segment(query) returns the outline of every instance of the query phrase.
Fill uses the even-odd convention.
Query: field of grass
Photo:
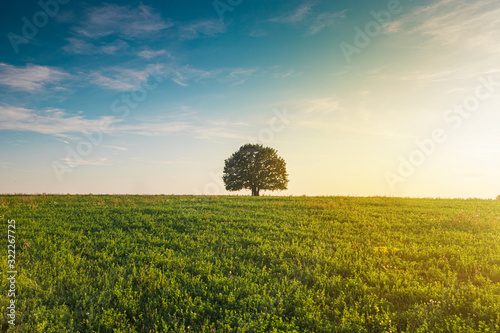
[[[0,196],[2,267],[0,309],[7,314],[8,297],[7,264],[7,220],[16,220],[16,327],[9,325],[4,314],[0,320],[1,330],[11,332],[343,332],[500,332],[500,200],[451,200],[333,197],[257,197],[163,196]]]

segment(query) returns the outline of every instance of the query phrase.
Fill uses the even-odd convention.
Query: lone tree
[[[223,177],[226,190],[231,191],[237,191],[243,189],[251,189],[253,196],[259,196],[259,190],[287,190],[288,176],[286,172],[286,164],[284,160],[278,156],[275,149],[258,144],[245,144],[236,152],[231,155],[225,162]]]

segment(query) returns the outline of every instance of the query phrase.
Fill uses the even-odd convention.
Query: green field
[[[380,332],[500,332],[500,200],[458,200],[333,197],[117,196],[0,196],[2,267],[0,308],[7,314],[9,284],[7,280],[7,223],[10,218],[16,220],[16,328],[7,323],[8,317],[2,315],[0,327],[7,332]]]

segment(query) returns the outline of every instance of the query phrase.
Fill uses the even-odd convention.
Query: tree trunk
[[[259,196],[259,189],[255,187],[252,187],[252,196]]]

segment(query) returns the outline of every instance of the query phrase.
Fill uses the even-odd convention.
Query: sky
[[[287,191],[263,193],[267,195],[325,195],[469,198],[494,198],[500,194],[500,25],[500,3],[496,0],[463,1],[440,0],[436,1],[262,0],[135,1],[7,0],[0,15],[0,193],[228,194],[221,179],[225,160],[244,143],[258,143],[275,148],[286,162],[290,181]],[[250,194],[248,190],[231,194]]]

